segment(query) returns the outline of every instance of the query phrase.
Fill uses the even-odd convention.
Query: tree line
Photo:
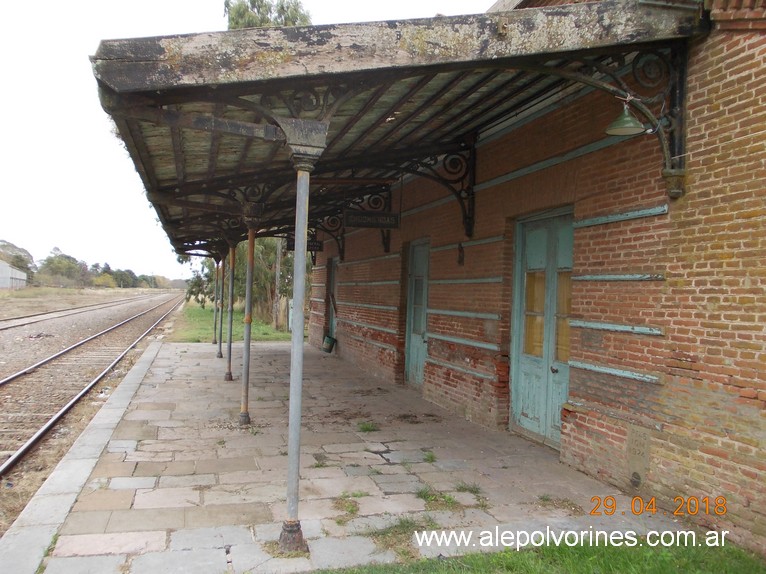
[[[30,265],[26,264],[18,268],[28,273],[28,283],[43,286],[70,287],[135,288],[172,288],[172,282],[166,277],[154,275],[138,275],[131,270],[114,269],[107,263],[95,263],[89,266],[86,262],[61,252],[58,248],[54,248],[49,255],[40,263],[37,271],[33,272]]]
[[[278,322],[284,302],[292,298],[293,284],[293,252],[284,250],[284,239],[267,237],[255,239],[252,293],[252,310],[254,317],[265,323],[271,323],[278,328],[282,326]],[[216,266],[213,259],[207,258],[202,263],[200,269],[193,270],[193,277],[188,281],[187,300],[193,299],[203,307],[215,300]],[[245,299],[246,289],[247,242],[240,242],[235,249],[234,280],[234,305],[242,305]],[[219,274],[218,285],[223,293],[223,298],[228,300],[231,258],[227,255],[225,262],[225,272],[222,280]],[[310,263],[308,263],[306,281],[310,287]],[[307,297],[310,289],[306,289]]]

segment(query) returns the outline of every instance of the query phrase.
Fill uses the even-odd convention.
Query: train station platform
[[[631,497],[559,463],[557,452],[509,433],[481,428],[424,400],[416,390],[374,379],[341,359],[308,346],[305,350],[300,504],[299,512],[309,554],[280,556],[277,541],[286,512],[287,433],[290,343],[253,343],[251,355],[250,427],[239,427],[240,381],[224,382],[225,359],[217,359],[214,345],[152,342],[103,407],[0,542],[0,560],[15,574],[35,574],[43,564],[45,574],[198,574],[301,572],[402,560],[402,556],[429,557],[502,548],[499,540],[485,537],[487,532],[605,531],[616,532],[676,529],[680,526],[658,515],[631,516]],[[414,538],[408,543],[389,544],[385,534],[404,520],[425,530],[454,530],[473,533],[472,544],[419,546]],[[592,516],[592,497],[614,496],[618,510],[613,516]],[[242,346],[234,345],[234,364],[241,364]]]

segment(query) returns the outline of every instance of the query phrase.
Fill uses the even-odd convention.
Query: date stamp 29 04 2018
[[[671,511],[658,510],[655,497],[645,499],[640,496],[634,496],[631,500],[630,507],[624,510],[618,510],[616,499],[612,496],[607,496],[603,498],[599,496],[592,496],[591,501],[594,505],[589,514],[596,516],[604,515],[609,516],[619,513],[623,515],[630,514],[637,516],[648,514],[657,514],[677,516],[684,516],[709,515],[724,516],[727,511],[726,506],[727,502],[725,496],[718,496],[713,499],[707,496],[701,497],[692,496],[688,497],[679,496],[674,498],[675,509]]]

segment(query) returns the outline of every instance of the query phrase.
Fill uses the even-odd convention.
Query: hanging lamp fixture
[[[630,112],[628,104],[633,97],[629,95],[623,101],[623,110],[619,116],[607,127],[605,131],[608,135],[619,136],[630,136],[642,134],[647,132],[646,127]]]

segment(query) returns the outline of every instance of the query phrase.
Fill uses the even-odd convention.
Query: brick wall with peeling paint
[[[574,274],[647,274],[665,279],[633,283],[576,281],[573,288],[573,317],[586,321],[657,327],[659,336],[572,328],[571,360],[612,365],[657,376],[656,382],[644,382],[572,368],[568,403],[562,411],[561,461],[633,493],[656,497],[661,508],[675,510],[674,499],[726,497],[726,513],[686,516],[704,527],[730,529],[732,540],[757,549],[766,547],[766,272],[763,262],[766,251],[766,73],[766,37],[756,24],[732,25],[744,17],[739,10],[736,17],[721,16],[710,37],[693,45],[688,81],[687,193],[679,200],[669,201],[659,172],[661,164],[656,142],[650,137],[634,139],[483,190],[478,194],[475,239],[495,239],[466,249],[461,265],[456,248],[440,249],[466,240],[457,206],[453,202],[403,217],[401,229],[394,231],[387,260],[377,230],[356,231],[346,238],[346,260],[340,264],[338,353],[385,380],[404,382],[407,269],[406,255],[411,241],[428,237],[431,245],[431,277],[445,278],[501,276],[501,282],[478,285],[435,284],[429,294],[429,307],[492,313],[499,318],[488,322],[468,317],[428,315],[428,331],[496,346],[492,350],[434,338],[429,341],[423,393],[429,400],[477,423],[496,428],[508,428],[512,385],[509,361],[515,227],[518,218],[547,209],[572,204],[576,220],[668,204],[668,212],[650,218],[579,228],[575,231]],[[477,180],[479,184],[598,140],[619,109],[612,98],[597,93],[479,148]],[[310,341],[318,345],[327,329],[325,271],[321,266],[315,274]],[[401,203],[404,213],[447,196],[434,185],[417,180],[407,183]],[[333,241],[327,241],[318,263],[337,255]]]

